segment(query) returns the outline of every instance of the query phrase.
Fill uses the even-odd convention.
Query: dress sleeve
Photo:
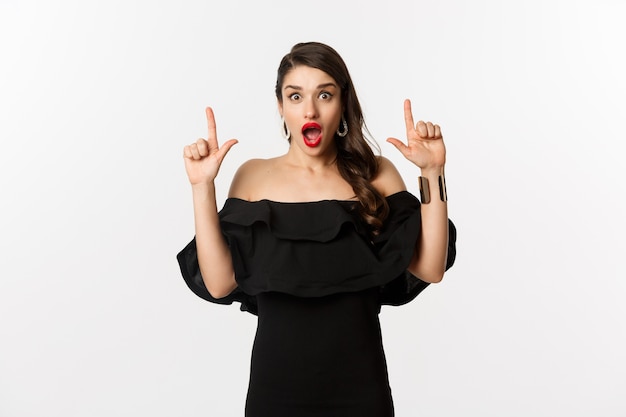
[[[225,297],[217,299],[211,296],[205,285],[200,272],[197,256],[196,242],[194,237],[177,255],[177,260],[184,280],[190,290],[202,299],[218,304],[229,305],[236,301],[241,303],[240,309],[256,315],[258,313],[256,299],[255,297],[247,295],[238,287],[235,290]]]
[[[405,304],[411,301],[425,289],[430,284],[409,273],[406,269],[410,260],[421,229],[421,205],[418,199],[408,192],[402,192],[388,197],[390,212],[385,227],[373,242],[379,257],[387,257],[391,254],[401,253],[405,268],[397,277],[381,286],[381,304],[397,306]],[[446,271],[453,265],[456,257],[456,227],[452,221],[448,219],[449,227],[448,254],[446,265]]]

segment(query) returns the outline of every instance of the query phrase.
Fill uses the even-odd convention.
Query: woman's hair
[[[359,214],[374,234],[379,232],[388,214],[389,208],[385,198],[372,186],[370,181],[378,172],[379,162],[371,147],[376,145],[369,141],[365,134],[370,134],[367,130],[359,101],[346,64],[337,52],[332,48],[324,44],[316,42],[295,44],[289,53],[283,57],[278,69],[275,91],[278,100],[282,103],[282,90],[284,78],[289,71],[300,65],[318,69],[328,74],[340,85],[344,116],[348,126],[348,134],[344,137],[335,136],[337,151],[337,164],[340,174],[352,187],[359,202],[358,209]]]

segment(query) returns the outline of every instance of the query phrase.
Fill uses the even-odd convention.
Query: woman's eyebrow
[[[333,87],[337,88],[337,85],[334,83],[331,82],[327,83],[321,84],[317,86],[317,89],[320,89],[329,87]],[[302,90],[302,87],[293,85],[286,85],[285,84],[284,89],[288,89],[290,88],[296,90]]]
[[[337,88],[337,85],[335,83],[329,82],[330,83],[326,83],[318,85],[317,88],[320,89],[329,87],[333,87]]]

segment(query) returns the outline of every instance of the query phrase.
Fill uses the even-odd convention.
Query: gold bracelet
[[[443,175],[439,175],[438,180],[439,186],[440,198],[442,202],[447,202],[448,200],[447,196],[447,192],[445,180],[445,176],[442,174]]]
[[[418,180],[420,195],[420,199],[422,204],[429,204],[431,200],[430,195],[430,190],[428,178],[420,176],[419,175]],[[442,202],[448,202],[446,184],[444,175],[439,175],[438,177],[439,195]]]
[[[426,204],[430,203],[430,197],[429,182],[427,178],[425,177],[419,176],[418,179],[420,195],[420,199],[422,204]]]

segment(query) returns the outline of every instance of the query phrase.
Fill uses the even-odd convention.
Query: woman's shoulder
[[[267,188],[268,184],[275,183],[269,180],[279,174],[281,157],[276,157],[267,159],[251,159],[243,163],[236,172],[229,191],[229,197],[250,201],[258,199],[259,193]],[[379,165],[376,176],[372,178],[371,183],[377,190],[382,195],[386,197],[397,193],[401,191],[406,191],[406,186],[402,177],[392,161],[387,158],[382,156],[377,157]]]
[[[265,177],[272,172],[276,164],[278,158],[273,158],[265,159],[255,158],[244,162],[237,170],[232,181],[229,192],[229,197],[237,198],[245,200],[251,200],[251,191],[257,189]]]
[[[277,158],[262,159],[260,158],[253,158],[255,159],[250,159],[241,164],[238,169],[236,175],[242,175],[255,174],[262,170],[266,170],[269,166],[274,165]]]
[[[375,187],[380,194],[386,197],[402,191],[406,191],[406,186],[402,177],[392,161],[382,156],[377,156],[379,167],[376,176],[371,180],[371,184]]]

